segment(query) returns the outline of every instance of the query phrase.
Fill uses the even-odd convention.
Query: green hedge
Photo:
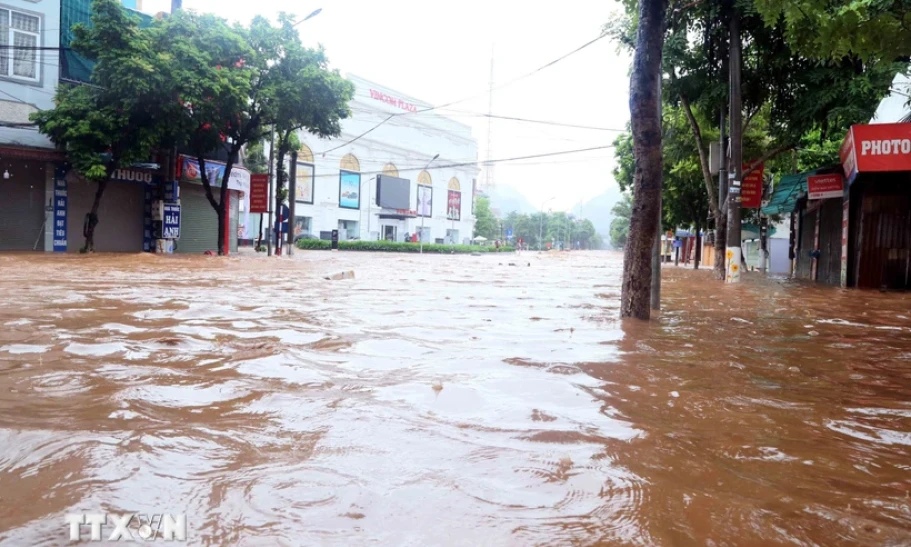
[[[408,252],[419,253],[422,246],[418,243],[408,243],[384,241],[340,241],[338,250],[388,252]],[[424,252],[448,254],[453,253],[494,252],[498,250],[493,246],[448,245],[427,243],[423,245]],[[327,250],[331,249],[331,242],[324,240],[302,239],[297,241],[296,245],[299,249],[310,250]],[[515,251],[513,247],[504,246],[499,249],[502,253]]]

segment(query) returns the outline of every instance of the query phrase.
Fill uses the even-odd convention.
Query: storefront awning
[[[806,193],[807,177],[815,172],[806,172],[793,175],[789,175],[781,177],[774,187],[769,202],[762,209],[762,213],[766,215],[778,215],[789,214],[795,210],[797,201],[802,193]]]
[[[798,199],[807,193],[807,177],[819,174],[827,174],[840,171],[841,167],[833,167],[829,166],[792,175],[782,176],[775,185],[768,203],[761,210],[764,215],[784,215],[792,213],[795,209]]]

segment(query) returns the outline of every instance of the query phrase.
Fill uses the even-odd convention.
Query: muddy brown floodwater
[[[663,314],[650,324],[617,321],[621,258],[618,254],[577,252],[504,256],[403,255],[299,253],[291,259],[128,256],[0,255],[0,543],[7,545],[68,545],[67,513],[186,513],[191,545],[911,545],[911,296],[811,287],[752,275],[738,287],[718,285],[706,271],[665,270]],[[353,269],[357,278],[326,282],[323,275]]]

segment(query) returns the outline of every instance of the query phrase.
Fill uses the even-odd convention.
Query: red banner
[[[809,176],[807,180],[808,192],[808,199],[812,200],[834,198],[842,198],[844,194],[843,187],[843,179],[841,175],[837,173],[835,174]]]
[[[846,175],[851,181],[853,170],[859,173],[870,172],[894,172],[911,171],[911,124],[905,123],[889,124],[856,125],[851,128],[843,144],[841,151],[841,158]]]
[[[743,179],[741,188],[741,208],[760,208],[762,199],[763,185],[764,164],[761,164],[746,177]],[[749,168],[749,165],[743,165],[743,173]]]
[[[268,174],[252,174],[250,184],[250,213],[268,213]]]

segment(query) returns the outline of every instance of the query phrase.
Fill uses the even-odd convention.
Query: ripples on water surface
[[[663,314],[649,325],[616,321],[621,267],[619,254],[589,253],[483,257],[300,253],[292,259],[125,256],[0,255],[0,542],[11,545],[66,545],[65,514],[75,512],[187,513],[191,543],[202,545],[313,545],[317,544],[456,545],[606,544],[611,545],[908,545],[911,537],[911,299],[907,295],[822,289],[751,277],[740,287],[722,287],[703,272],[666,270]],[[355,280],[323,281],[322,275],[355,269]]]

